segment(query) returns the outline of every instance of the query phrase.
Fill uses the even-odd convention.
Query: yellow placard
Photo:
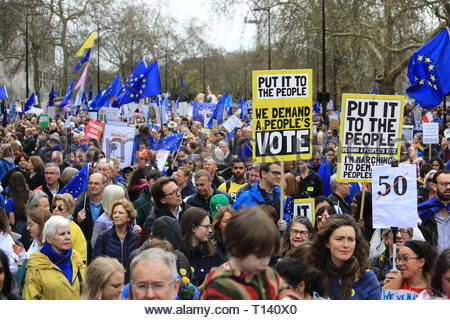
[[[312,152],[312,83],[312,69],[294,69],[292,70],[275,70],[253,71],[253,111],[252,130],[254,142],[253,147],[253,162],[260,163],[290,161],[302,159],[310,159]]]
[[[390,164],[395,160],[400,160],[404,105],[405,97],[393,95],[349,94],[343,94],[342,99],[342,107],[340,125],[340,138],[337,171],[337,181],[346,182],[366,182],[370,183],[372,180],[372,167]]]

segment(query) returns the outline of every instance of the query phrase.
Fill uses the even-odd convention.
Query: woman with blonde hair
[[[71,167],[67,167],[62,171],[61,176],[61,180],[65,186],[66,185],[70,182],[70,181],[79,171],[78,169]]]
[[[84,262],[88,261],[87,260],[87,242],[83,233],[80,227],[72,220],[73,214],[75,207],[75,202],[73,197],[68,193],[62,194],[56,194],[53,199],[52,210],[53,216],[62,216],[70,221],[70,228],[72,244],[72,248],[80,254]]]
[[[87,269],[85,281],[81,298],[83,300],[120,300],[124,285],[124,276],[125,270],[118,260],[110,257],[99,257],[91,262]]]
[[[111,208],[110,216],[113,221],[113,227],[101,233],[97,239],[94,249],[93,257],[106,256],[117,258],[125,267],[128,263],[128,259],[130,255],[136,248],[138,236],[131,230],[131,224],[138,214],[130,201],[126,199],[122,199],[114,202]]]
[[[123,188],[118,185],[109,185],[105,187],[103,194],[102,204],[104,211],[95,222],[92,234],[91,243],[92,248],[95,248],[95,244],[98,237],[103,231],[110,229],[113,225],[112,218],[111,220],[110,214],[112,209],[112,205],[118,200],[125,198],[125,193]]]

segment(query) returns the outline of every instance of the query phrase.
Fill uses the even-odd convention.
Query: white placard
[[[294,202],[293,213],[293,217],[299,216],[298,215],[307,217],[311,222],[314,227],[315,221],[315,214],[314,199],[312,198],[307,198],[303,199],[295,199]]]
[[[412,143],[413,139],[413,132],[414,126],[412,125],[405,125],[403,126],[402,137],[402,141],[406,143]]]
[[[55,107],[53,107],[47,106],[47,114],[49,115],[50,119],[54,119],[56,116],[56,114]]]
[[[105,115],[107,123],[109,121],[119,121],[120,111],[120,109],[116,108],[107,108],[103,107],[102,109],[101,107],[100,113]]]
[[[439,123],[435,122],[424,122],[423,125],[423,144],[438,144],[439,142]]]
[[[158,169],[162,171],[164,167],[168,157],[170,153],[170,151],[166,150],[158,150],[157,154],[156,155],[156,162]]]
[[[44,110],[40,108],[34,107],[32,107],[27,111],[24,113],[36,114],[34,115],[39,115],[44,112]]]
[[[178,115],[181,116],[188,117],[192,117],[192,107],[186,102],[179,102],[178,105]]]
[[[382,166],[372,168],[372,195],[373,217],[373,228],[388,228],[393,227],[412,228],[417,226],[418,219],[417,204],[417,169],[415,164],[406,164],[398,167]]]
[[[416,300],[419,294],[419,293],[413,291],[407,290],[391,290],[383,289],[382,292],[382,300]]]
[[[222,124],[224,127],[228,132],[229,133],[233,131],[233,129],[242,127],[242,123],[236,115],[234,115]]]
[[[114,157],[118,158],[121,162],[120,167],[123,168],[132,164],[131,162],[134,142],[135,128],[131,127],[118,126],[109,124],[106,124],[104,132],[104,136],[103,143],[102,147],[106,154],[106,158]]]

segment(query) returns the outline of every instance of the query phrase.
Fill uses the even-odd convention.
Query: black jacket
[[[206,199],[197,193],[197,192],[188,198],[186,201],[189,206],[193,206],[202,208],[208,212],[210,212],[210,203],[211,197],[215,195],[216,194],[222,194],[226,195],[229,200],[231,206],[234,202],[230,196],[226,193],[222,191],[218,190],[214,188],[214,191],[212,195],[209,199]]]
[[[49,202],[51,206],[53,198],[54,197],[44,180],[44,184],[42,186],[42,191],[47,194],[48,198],[49,196]],[[58,180],[59,187],[58,188],[58,194],[64,187],[64,185],[61,180]]]
[[[436,248],[438,243],[438,236],[437,223],[433,214],[426,222],[426,223],[419,225],[419,228],[423,235],[426,241],[431,244],[434,248]]]
[[[347,214],[351,214],[351,209],[348,203],[343,199],[339,196],[333,192],[329,197],[329,198],[333,203],[335,205],[339,207],[342,211],[342,213]]]
[[[318,174],[311,169],[309,169],[309,174],[304,178],[299,178],[301,179],[298,185],[299,187],[299,192],[297,196],[299,198],[316,198],[316,197],[324,195],[323,186],[321,178]]]

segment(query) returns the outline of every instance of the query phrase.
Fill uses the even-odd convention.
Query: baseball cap
[[[213,196],[210,201],[210,210],[212,218],[214,219],[218,212],[221,207],[225,206],[230,204],[229,200],[227,196],[223,194],[217,194]]]

